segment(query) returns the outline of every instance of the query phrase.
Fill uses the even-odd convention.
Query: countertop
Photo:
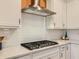
[[[6,48],[0,51],[0,59],[6,59],[14,57],[18,57],[24,55],[30,54],[37,51],[43,50],[49,48],[53,47],[51,48],[63,45],[68,44],[71,42],[67,40],[57,40],[55,41],[59,43],[56,45],[51,46],[38,49],[33,50],[29,50],[21,46],[17,46],[8,48]]]

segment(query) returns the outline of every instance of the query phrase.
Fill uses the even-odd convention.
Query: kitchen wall
[[[63,34],[63,30],[48,30],[45,26],[45,21],[43,17],[37,16],[32,15],[22,14],[22,22],[21,20],[22,24],[21,22],[22,26],[21,24],[20,28],[16,29],[0,29],[0,36],[5,36],[5,38],[3,42],[3,48],[6,48],[14,46],[20,45],[20,43],[25,42],[35,41],[39,40],[43,40],[47,39],[50,40],[59,39]],[[71,40],[75,40],[73,39],[78,40],[79,40],[79,30],[68,30],[68,35]]]
[[[62,30],[48,30],[46,27],[45,21],[44,17],[36,16],[31,15],[27,15],[23,14],[22,18],[23,22],[22,26],[23,32],[22,30],[23,40],[24,38],[23,42],[24,40],[29,41],[41,40],[44,39],[42,40],[47,39],[59,39],[60,35],[62,35]],[[58,34],[59,34],[59,35],[58,36]]]
[[[68,35],[71,40],[79,40],[79,29],[75,29],[71,30],[68,30]]]
[[[22,24],[21,22],[22,26],[19,27],[21,28],[15,29],[0,29],[0,35],[4,35],[5,36],[5,40],[3,42],[3,48],[8,48],[9,47],[16,46],[23,42],[27,42],[40,40],[44,40],[49,39],[47,40],[55,39],[59,39],[63,33],[63,31],[61,30],[50,30],[46,29],[45,24],[45,22],[44,17],[36,16],[32,15],[22,14],[22,22],[21,20]]]
[[[21,23],[22,21],[20,28],[16,29],[0,29],[0,36],[3,36],[4,34],[5,38],[3,42],[3,48],[8,48],[9,47],[16,46],[23,42],[28,42],[32,41],[43,40],[47,39],[50,40],[59,39],[63,34],[63,30],[48,30],[45,26],[45,21],[43,17],[37,16],[32,15],[22,14],[22,19]],[[75,40],[73,39],[78,40],[79,40],[79,30],[68,30],[68,35],[71,40]]]
[[[5,36],[4,40],[3,41],[3,48],[6,48],[14,46],[19,44],[21,42],[20,38],[21,40],[21,34],[20,36],[21,32],[21,29],[0,29],[0,36]]]

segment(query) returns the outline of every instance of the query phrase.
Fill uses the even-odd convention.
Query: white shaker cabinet
[[[64,0],[52,0],[48,1],[49,3],[48,2],[49,6],[48,4],[49,9],[50,9],[55,12],[56,12],[56,14],[51,16],[52,17],[48,18],[47,23],[48,24],[47,28],[50,29],[65,29],[66,27],[66,1]],[[50,6],[51,6],[51,7],[50,8]]]
[[[51,6],[52,10],[54,10],[56,13],[56,15],[53,15],[54,19],[55,27],[57,29],[62,29],[66,28],[66,1],[64,0],[54,0],[54,3],[51,3],[55,5],[53,6],[55,7]]]
[[[53,53],[47,56],[47,59],[59,59],[59,55],[58,52],[54,52],[56,53]]]
[[[70,59],[70,44],[66,44],[68,45],[64,45],[60,47],[60,50],[59,53],[60,51],[59,55],[60,57],[58,58],[63,59]]]
[[[59,47],[55,47],[57,48],[52,48],[42,51],[37,52],[33,54],[33,59],[59,59]]]
[[[53,47],[53,48],[51,47],[51,48],[48,48],[43,50],[39,50],[39,51],[32,52],[31,54],[23,55],[22,56],[18,56],[13,58],[8,58],[8,59],[70,59],[70,44],[66,44],[61,46]],[[71,54],[73,54],[73,55],[71,55],[72,57],[71,59],[79,59],[79,56],[78,55],[79,55],[79,53],[77,53],[79,48],[79,45],[78,46],[75,46],[75,45],[71,45],[72,50],[71,51],[72,53]],[[73,50],[75,49],[76,51]],[[76,53],[78,54],[76,55]],[[78,48],[78,49],[77,48]],[[75,55],[74,54],[75,54]]]
[[[19,21],[21,17],[19,16],[21,16],[20,12],[21,14],[20,10],[21,6],[20,8],[20,0],[0,0],[0,27],[14,27],[19,26]]]
[[[71,53],[70,55],[71,51],[71,44],[67,44],[66,47],[66,59],[71,59]]]
[[[79,59],[79,44],[71,44],[71,59]]]
[[[67,0],[67,29],[79,29],[79,0]]]
[[[59,55],[58,52],[54,52],[53,54],[53,52],[49,54],[44,56],[40,56],[36,58],[33,59],[59,59]]]
[[[59,59],[65,59],[66,54],[65,51],[66,53],[65,49],[65,45],[60,47],[60,49],[59,53],[60,51],[59,56],[60,56]]]

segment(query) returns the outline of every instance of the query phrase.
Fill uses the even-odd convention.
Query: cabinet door
[[[51,9],[53,11],[56,12],[56,15],[51,16],[51,19],[49,18],[48,22],[50,22],[48,23],[49,25],[48,29],[63,29],[66,28],[66,1],[65,0],[50,0],[50,1],[48,1],[49,3],[48,3],[49,5],[48,6],[49,9]],[[50,6],[51,6],[51,7]],[[49,24],[50,23],[50,24]]]
[[[66,44],[68,45],[64,45],[60,47],[60,59],[70,59],[70,44]]]
[[[67,45],[66,46],[66,59],[70,59],[70,57],[71,45],[69,44]]]
[[[60,59],[65,59],[66,54],[65,51],[65,46],[61,46],[60,49]]]
[[[71,59],[79,59],[79,45],[77,44],[71,44]]]
[[[61,29],[65,28],[66,24],[65,26],[65,21],[63,20],[66,20],[66,1],[64,0],[54,0],[54,6],[52,7],[51,5],[52,11],[53,9],[56,13],[56,15],[53,15],[54,17],[55,28]]]
[[[59,59],[59,55],[58,52],[56,52],[52,53],[54,52],[50,53],[47,55],[41,56],[34,59]]]
[[[50,54],[47,56],[47,59],[59,59],[59,53],[57,52]]]
[[[67,0],[67,28],[70,29],[79,29],[79,0]]]
[[[19,24],[19,19],[21,14],[19,13],[21,13],[20,10],[20,0],[0,0],[0,26],[18,26]]]
[[[59,59],[59,47],[54,47],[56,48],[51,48],[37,52],[33,54],[33,59]]]

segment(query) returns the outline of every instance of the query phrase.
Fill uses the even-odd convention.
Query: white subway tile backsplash
[[[68,35],[71,40],[79,40],[79,30],[77,29],[73,30],[68,30]]]

